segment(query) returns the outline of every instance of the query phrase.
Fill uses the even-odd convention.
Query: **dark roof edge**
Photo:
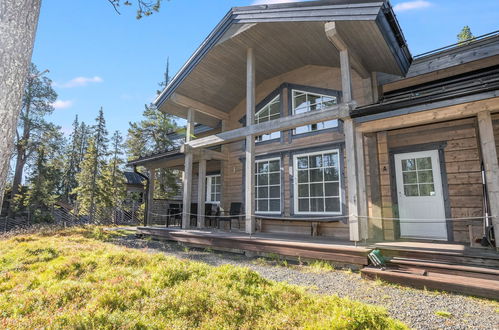
[[[179,155],[183,155],[179,148],[178,149],[170,151],[157,153],[155,154],[142,157],[127,162],[126,166],[139,166],[149,162],[151,162],[159,160],[163,158],[170,157],[178,157]]]

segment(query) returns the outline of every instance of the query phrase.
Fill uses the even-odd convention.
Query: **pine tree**
[[[50,124],[44,119],[48,114],[52,113],[54,109],[52,104],[57,98],[57,94],[52,87],[51,80],[43,75],[46,72],[40,72],[32,62],[30,69],[25,85],[20,116],[15,142],[16,155],[15,170],[12,186],[11,198],[12,200],[19,191],[19,187],[21,184],[26,164],[32,160],[32,156],[35,152],[40,144],[44,131],[50,129]],[[9,215],[13,217],[13,209],[9,208]]]
[[[465,25],[457,36],[458,42],[460,44],[462,44],[474,38],[474,37],[469,26]]]
[[[170,134],[178,130],[177,126],[172,115],[166,114],[160,111],[153,105],[146,106],[143,115],[144,119],[135,123],[130,123],[130,127],[128,131],[128,137],[126,143],[128,156],[131,159],[142,157],[152,153],[164,152],[174,147],[175,141],[170,140]],[[156,198],[167,198],[177,194],[179,190],[178,180],[179,172],[171,169],[158,169],[156,177],[155,191],[154,194]],[[158,84],[161,88],[167,86],[170,80],[169,69],[169,59],[167,59],[166,69],[164,75],[164,80]]]

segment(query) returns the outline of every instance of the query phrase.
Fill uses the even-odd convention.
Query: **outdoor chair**
[[[205,226],[208,227],[213,227],[214,223],[219,215],[220,215],[220,209],[218,204],[210,203],[206,203],[205,208]]]
[[[233,229],[232,228],[232,220],[236,218],[238,225],[238,229],[240,229],[240,220],[242,217],[243,208],[241,202],[234,202],[230,204],[230,208],[229,212],[225,211],[221,211],[220,213],[220,217],[218,217],[217,221],[219,230],[220,228],[220,222],[229,222],[229,230]]]
[[[189,214],[190,222],[190,226],[195,228],[196,226],[197,228],[197,222],[198,204],[196,203],[191,203],[190,216]]]
[[[168,209],[167,212],[167,217],[166,226],[168,227],[171,225],[180,225],[182,217],[182,205],[180,204],[170,204]]]

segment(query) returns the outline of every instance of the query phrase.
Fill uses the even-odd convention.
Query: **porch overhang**
[[[335,27],[342,36],[350,51],[362,65],[354,66],[356,72],[360,66],[368,72],[382,72],[397,75],[404,75],[407,71],[412,59],[392,9],[387,2],[371,0],[354,1],[350,0],[325,0],[305,2],[241,7],[232,8],[229,12],[175,76],[154,102],[161,111],[185,118],[189,109],[195,110],[195,121],[212,127],[227,119],[230,111],[245,98],[246,74],[246,51],[249,46],[255,50],[256,85],[268,79],[307,65],[311,65],[340,67],[339,53],[326,34],[325,23],[335,21]]]

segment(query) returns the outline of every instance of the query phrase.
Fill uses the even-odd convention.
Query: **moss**
[[[388,317],[384,309],[332,296],[322,296],[305,293],[304,288],[266,280],[250,269],[227,265],[215,267],[202,263],[183,260],[159,254],[152,254],[112,244],[106,241],[106,234],[99,229],[89,227],[52,231],[3,239],[0,245],[0,322],[4,328],[136,328],[140,329],[189,328],[206,328],[281,329],[294,328],[323,329],[399,329],[406,328],[403,324]]]

